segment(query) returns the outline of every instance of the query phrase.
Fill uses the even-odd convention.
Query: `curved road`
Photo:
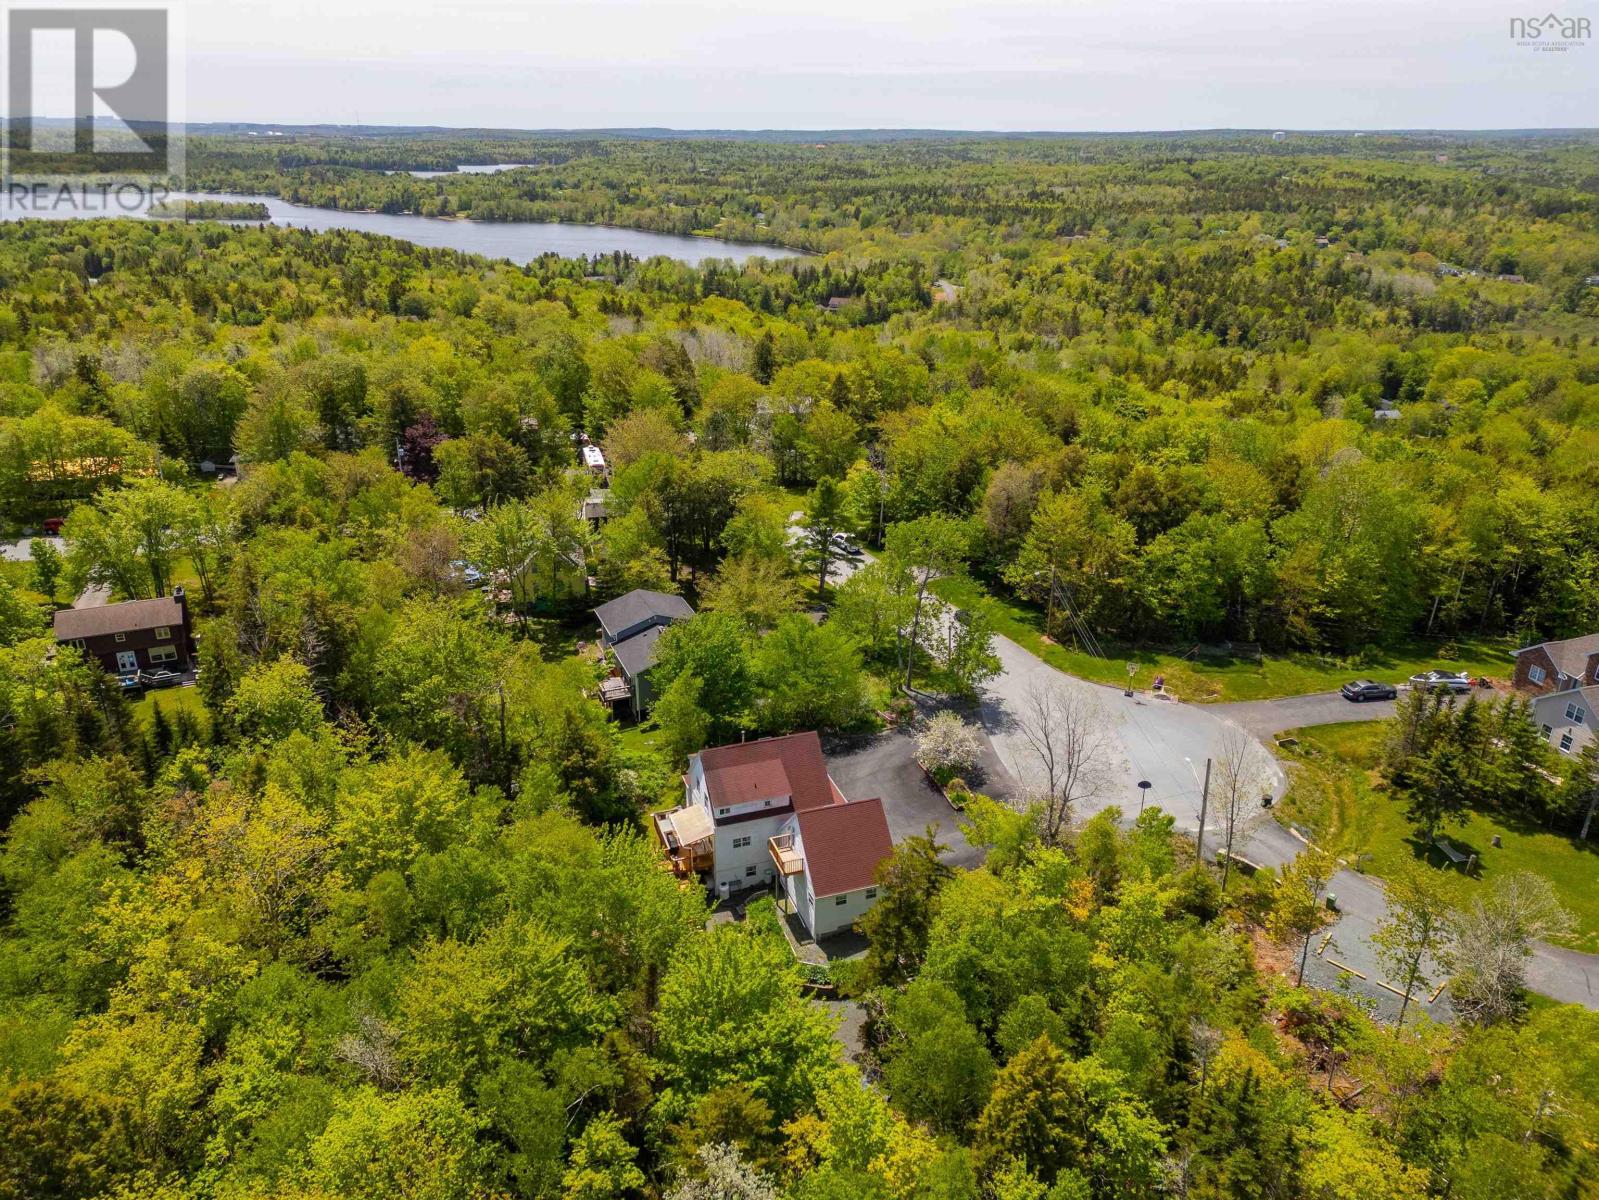
[[[1397,701],[1350,702],[1336,691],[1256,701],[1209,704],[1202,706],[1208,711],[1239,724],[1263,740],[1285,730],[1314,725],[1386,719],[1394,715]]]
[[[997,754],[1025,789],[1038,783],[1042,769],[1017,724],[1027,693],[1038,682],[1063,687],[1094,707],[1108,739],[1104,789],[1072,815],[1076,821],[1115,806],[1129,819],[1139,810],[1138,780],[1151,782],[1147,800],[1175,816],[1179,830],[1197,832],[1204,758],[1218,756],[1229,727],[1248,730],[1259,753],[1253,764],[1263,788],[1279,799],[1287,786],[1283,767],[1262,743],[1283,730],[1318,724],[1379,719],[1393,715],[1394,702],[1350,703],[1335,692],[1231,704],[1186,705],[1141,694],[1129,699],[1121,691],[1066,675],[1007,638],[996,636],[993,643],[1002,665],[1002,673],[987,685],[981,703],[981,720]],[[1331,879],[1327,890],[1338,898],[1338,920],[1318,934],[1306,980],[1330,988],[1343,979],[1390,1015],[1397,1011],[1400,996],[1385,983],[1369,936],[1387,911],[1382,885],[1371,877],[1343,869]],[[1538,943],[1528,966],[1528,983],[1534,990],[1561,1001],[1599,1009],[1599,957]],[[1250,827],[1241,854],[1259,864],[1280,867],[1296,857],[1304,845],[1298,837],[1263,813]],[[1414,995],[1412,1002],[1440,1020],[1450,1017],[1448,996]],[[1206,821],[1206,853],[1214,855],[1221,833],[1213,809]]]

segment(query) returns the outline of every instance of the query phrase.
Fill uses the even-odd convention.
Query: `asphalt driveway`
[[[880,797],[895,845],[934,826],[938,840],[949,848],[942,859],[954,867],[973,868],[984,862],[984,852],[967,841],[959,827],[959,816],[915,761],[915,739],[909,731],[893,730],[856,743],[829,748],[827,760],[830,776],[850,800]],[[1005,778],[985,780],[983,788],[1005,795]]]
[[[1039,686],[1063,689],[1091,708],[1108,744],[1098,793],[1079,807],[1072,819],[1079,822],[1106,808],[1119,808],[1127,819],[1137,814],[1141,797],[1137,783],[1148,780],[1147,802],[1173,814],[1180,830],[1193,834],[1198,830],[1205,759],[1218,757],[1231,724],[1210,706],[1186,705],[1140,693],[1127,698],[1121,690],[1082,680],[1058,671],[1010,639],[996,636],[994,642],[1003,672],[989,683],[981,700],[981,721],[999,757],[1024,790],[1039,789],[1044,772],[1019,723],[1030,689]],[[1261,793],[1281,798],[1287,782],[1282,767],[1264,747],[1254,742],[1250,765]],[[1207,816],[1207,838],[1219,830],[1214,810]]]
[[[1179,830],[1197,832],[1203,758],[1217,755],[1228,727],[1239,725],[1255,736],[1260,758],[1254,761],[1263,786],[1280,798],[1288,782],[1282,766],[1260,742],[1285,729],[1317,724],[1379,719],[1392,715],[1395,702],[1351,703],[1334,693],[1244,703],[1197,706],[1137,696],[1065,675],[1005,637],[995,637],[1003,672],[985,689],[980,718],[1000,760],[1011,770],[1021,790],[1036,782],[1040,769],[1016,722],[1029,687],[1040,681],[1069,689],[1094,707],[1112,746],[1103,791],[1073,816],[1078,822],[1107,807],[1118,807],[1126,818],[1137,812],[1138,779],[1151,781],[1148,799],[1176,817]],[[1345,869],[1334,876],[1326,890],[1337,897],[1337,920],[1317,935],[1305,977],[1322,988],[1346,986],[1369,999],[1377,1010],[1392,1018],[1402,1000],[1377,959],[1370,935],[1386,914],[1386,899],[1379,880]],[[1530,987],[1557,1000],[1599,1009],[1599,958],[1538,943],[1527,968]],[[1253,862],[1280,869],[1304,848],[1298,837],[1262,812],[1249,828],[1242,854]],[[1447,991],[1434,998],[1430,992],[1412,997],[1412,1004],[1440,1020],[1452,1013]],[[1206,857],[1214,857],[1220,831],[1214,814],[1206,822]]]
[[[1397,701],[1379,701],[1351,702],[1336,691],[1257,701],[1223,703],[1204,705],[1205,710],[1241,725],[1259,738],[1269,738],[1285,730],[1323,724],[1354,722],[1385,719],[1394,715]]]

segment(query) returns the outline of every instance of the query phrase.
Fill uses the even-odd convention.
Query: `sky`
[[[1516,44],[1510,19],[1531,14],[1531,0],[1022,0],[954,3],[938,0],[382,0],[188,0],[184,14],[188,120],[554,128],[917,128],[1100,131],[1241,128],[1323,129],[1599,127],[1599,38],[1556,54]],[[1555,0],[1560,16],[1585,17],[1599,30],[1599,0]]]

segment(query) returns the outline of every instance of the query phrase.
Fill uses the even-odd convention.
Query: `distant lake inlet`
[[[610,226],[543,222],[481,222],[414,215],[338,210],[293,204],[273,196],[223,193],[171,193],[154,199],[222,200],[265,204],[272,224],[320,231],[351,230],[396,238],[427,247],[450,249],[524,264],[551,253],[565,257],[608,255],[619,251],[641,259],[663,256],[694,265],[716,258],[738,262],[757,257],[778,259],[804,256],[803,251],[771,245],[744,243]],[[72,185],[64,190],[43,184],[41,190],[12,182],[0,196],[0,220],[145,217],[151,203],[151,194],[142,189]]]

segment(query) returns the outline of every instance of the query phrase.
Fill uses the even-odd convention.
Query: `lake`
[[[412,170],[405,173],[417,178],[436,178],[464,174],[495,174],[517,169],[534,167],[538,164],[515,163],[511,164],[461,164],[451,170]]]
[[[565,257],[607,255],[620,250],[641,259],[663,256],[694,265],[710,259],[788,258],[802,256],[804,252],[782,247],[596,225],[537,222],[477,222],[398,214],[344,211],[293,204],[272,196],[175,193],[172,198],[218,199],[266,204],[273,224],[321,231],[347,229],[391,237],[427,247],[446,248],[524,264],[550,252]],[[142,216],[149,203],[144,197],[125,206],[116,199],[91,194],[92,206],[52,206],[48,212],[16,208],[9,194],[0,195],[0,221],[46,216],[54,218],[101,218],[111,216]]]

